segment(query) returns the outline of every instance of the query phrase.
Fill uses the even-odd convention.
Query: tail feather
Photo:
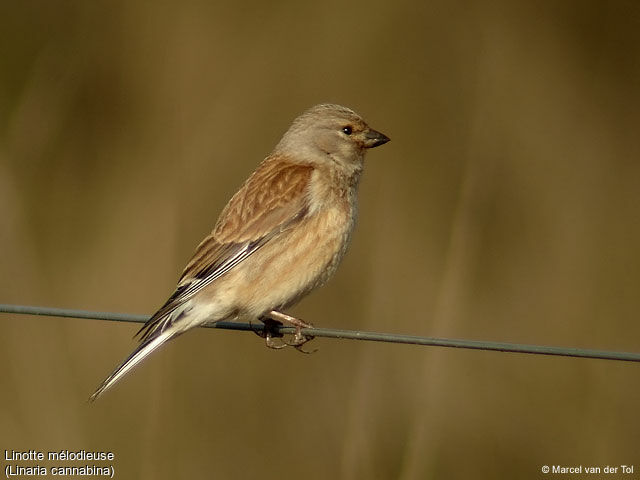
[[[164,331],[158,330],[156,335],[151,335],[145,339],[119,367],[117,367],[111,375],[107,377],[97,390],[90,396],[89,401],[93,402],[124,376],[134,367],[154,351],[168,341],[184,331],[173,329],[169,329]]]

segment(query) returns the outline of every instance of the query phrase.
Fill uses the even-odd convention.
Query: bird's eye
[[[350,126],[344,126],[342,129],[343,133],[347,135],[351,135],[352,133],[352,127]]]

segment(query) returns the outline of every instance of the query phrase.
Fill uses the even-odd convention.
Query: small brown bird
[[[389,137],[370,128],[361,117],[349,108],[331,104],[322,104],[313,107],[295,119],[273,151],[257,168],[224,208],[211,234],[202,241],[182,274],[174,293],[140,330],[141,342],[137,349],[106,379],[89,399],[96,399],[151,353],[166,342],[194,327],[209,323],[246,317],[266,321],[286,322],[299,328],[311,325],[281,312],[314,289],[324,284],[335,271],[346,250],[353,228],[357,211],[356,195],[366,150],[389,142]],[[299,346],[307,340],[304,336],[296,335],[295,340]]]

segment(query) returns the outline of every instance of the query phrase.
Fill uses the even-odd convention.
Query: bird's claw
[[[282,325],[282,323],[269,318],[262,319],[264,326],[261,330],[253,329],[255,334],[265,339],[265,345],[269,348],[278,350],[289,346],[293,347],[299,352],[307,354],[315,353],[317,349],[309,351],[302,348],[306,343],[314,339],[314,336],[302,333],[302,326],[296,326],[295,332],[291,341],[285,341],[283,338],[284,335],[280,332],[278,327]],[[275,341],[276,338],[281,339],[280,341]]]
[[[314,336],[302,333],[301,327],[296,327],[295,333],[291,342],[282,341],[285,345],[294,347],[297,351],[306,354],[310,354],[314,353],[319,349],[314,349],[310,351],[306,350],[302,348],[305,344],[315,338]]]
[[[290,345],[288,343],[283,341],[277,342],[275,341],[273,336],[269,333],[267,333],[264,337],[265,341],[265,345],[269,348],[278,350],[286,347]]]
[[[252,328],[252,331],[257,335],[265,340],[265,344],[268,348],[275,349],[280,349],[284,348],[288,346],[285,341],[277,342],[273,340],[276,338],[282,338],[283,334],[276,328],[280,323],[269,319],[263,319],[264,328]]]

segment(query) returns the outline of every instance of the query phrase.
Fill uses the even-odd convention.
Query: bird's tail
[[[143,341],[123,363],[115,369],[115,371],[105,379],[98,389],[90,396],[89,401],[94,401],[130,371],[130,370],[167,341],[184,332],[184,330],[178,330],[174,328],[170,328],[166,330],[158,330],[156,334],[151,335]]]

